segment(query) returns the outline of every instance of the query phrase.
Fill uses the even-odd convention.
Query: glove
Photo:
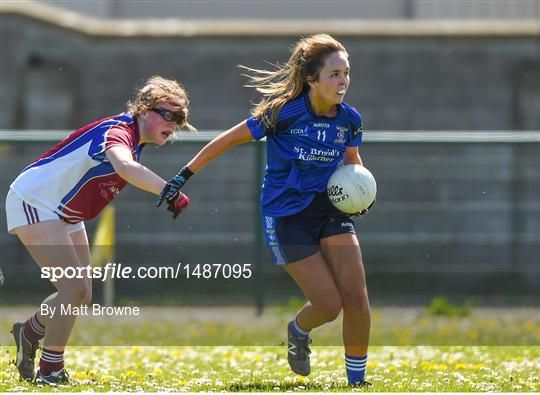
[[[356,217],[357,216],[361,216],[367,214],[370,209],[371,209],[375,202],[375,199],[368,207],[360,212],[352,214],[352,216]]]
[[[180,190],[186,182],[193,174],[190,169],[186,166],[184,166],[177,175],[176,175],[169,181],[161,192],[156,206],[160,207],[163,201],[166,200],[169,204],[174,198],[174,197]]]
[[[175,195],[173,195],[172,199],[167,201],[168,205],[167,210],[173,212],[173,219],[176,219],[180,213],[186,209],[189,205],[190,201],[189,197],[185,194],[179,191],[177,191]]]

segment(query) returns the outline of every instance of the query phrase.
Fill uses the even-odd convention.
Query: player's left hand
[[[183,212],[189,205],[190,201],[189,197],[185,194],[179,191],[178,191],[171,197],[171,199],[166,201],[168,205],[167,210],[173,212],[173,219],[176,219],[182,211]]]
[[[160,207],[164,200],[169,204],[174,198],[174,197],[180,190],[185,183],[185,179],[182,175],[178,174],[169,180],[164,188],[161,192],[156,207]]]
[[[375,199],[368,207],[360,212],[352,214],[352,216],[362,216],[368,213],[368,212],[373,206],[375,202]]]
[[[160,207],[164,200],[169,204],[174,198],[187,181],[194,173],[185,165],[173,178],[169,180],[164,188],[161,192],[158,200],[156,206]]]

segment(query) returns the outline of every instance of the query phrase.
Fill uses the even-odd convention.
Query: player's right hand
[[[177,191],[175,195],[173,195],[172,199],[167,201],[168,205],[167,210],[173,212],[173,219],[176,219],[182,211],[184,211],[189,205],[190,201],[189,197],[185,194],[179,191]]]

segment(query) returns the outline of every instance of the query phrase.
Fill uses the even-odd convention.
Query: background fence
[[[424,302],[436,295],[446,295],[461,300],[473,298],[480,303],[495,304],[506,303],[537,304],[540,299],[540,267],[537,260],[540,255],[540,132],[391,132],[367,131],[360,151],[366,165],[379,181],[377,203],[367,216],[356,220],[358,234],[363,250],[369,288],[374,304]],[[283,269],[272,267],[263,244],[259,222],[258,195],[264,163],[264,142],[248,144],[235,148],[190,180],[185,190],[192,199],[191,207],[174,222],[163,208],[157,210],[153,196],[128,186],[114,202],[117,211],[117,262],[134,267],[142,265],[176,266],[179,261],[185,264],[223,263],[253,264],[255,276],[248,280],[163,280],[117,281],[117,295],[120,301],[130,299],[160,304],[254,303],[282,301],[300,293]],[[34,263],[16,238],[3,231],[0,235],[1,265],[7,280],[0,293],[14,302],[38,301],[48,283],[40,278]],[[22,168],[60,138],[64,133],[20,131],[2,131],[0,185],[2,196],[6,195],[10,183]],[[149,146],[144,149],[142,162],[165,178],[172,175],[198,151],[213,134],[202,132],[197,136],[185,136],[181,143],[158,148]],[[94,231],[94,220],[86,224],[90,236]],[[0,216],[1,226],[5,228],[5,214],[2,209]],[[96,284],[98,295],[102,284]]]

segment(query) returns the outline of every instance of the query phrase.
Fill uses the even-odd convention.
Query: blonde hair
[[[189,112],[189,101],[187,93],[183,86],[178,82],[174,80],[168,79],[158,75],[154,75],[147,80],[142,88],[137,91],[135,98],[127,102],[127,109],[134,117],[145,114],[152,109],[159,103],[166,102],[178,108],[180,112],[184,115],[185,121],[178,127],[184,128],[190,131],[196,131],[196,128],[187,121],[187,116]]]
[[[276,65],[276,69],[271,71],[251,68],[242,65],[238,66],[245,69],[253,74],[243,74],[251,81],[244,86],[254,88],[263,95],[261,101],[255,104],[250,113],[256,118],[264,117],[271,111],[274,125],[282,107],[286,102],[295,98],[305,90],[309,89],[308,81],[317,81],[328,56],[335,52],[347,52],[344,46],[330,35],[324,34],[318,34],[304,38],[297,42],[288,61],[283,65]]]

